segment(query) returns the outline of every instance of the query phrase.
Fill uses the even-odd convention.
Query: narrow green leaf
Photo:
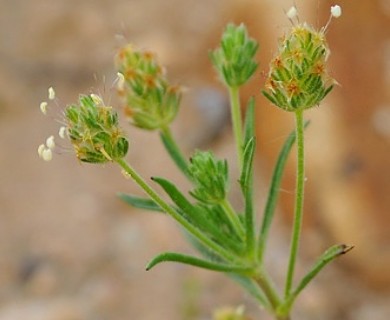
[[[128,194],[120,193],[118,195],[119,198],[128,204],[136,208],[141,209],[149,210],[150,211],[163,212],[163,211],[153,200],[136,196]]]
[[[253,271],[253,269],[249,267],[228,265],[214,262],[191,256],[178,253],[167,252],[156,256],[147,264],[146,269],[147,271],[151,269],[158,264],[164,262],[176,262],[189,265],[195,266],[201,268],[220,272],[224,272],[237,274],[244,275],[250,275]]]
[[[165,129],[162,129],[160,133],[160,137],[162,141],[164,146],[171,158],[177,166],[182,172],[182,173],[188,177],[189,177],[188,170],[188,163],[187,161],[181,152],[176,142],[175,141],[169,128]]]
[[[255,134],[255,118],[254,120],[255,111],[254,113],[255,107],[255,101],[254,97],[251,97],[248,102],[246,112],[245,118],[244,135],[244,145],[246,145],[250,138],[251,138],[256,135]]]
[[[245,195],[246,190],[250,187],[251,180],[253,175],[253,161],[256,143],[256,139],[252,136],[248,141],[245,146],[244,151],[244,155],[243,168],[240,177],[239,181],[243,192]]]
[[[302,290],[310,283],[313,279],[325,266],[336,258],[348,252],[353,249],[353,246],[342,244],[339,245],[335,245],[326,250],[316,261],[311,268],[307,274],[303,277],[298,285],[286,300],[285,304],[282,307],[283,310],[289,310],[291,307],[294,301]]]
[[[189,202],[185,196],[178,190],[176,186],[169,181],[162,178],[153,178],[153,180],[161,186],[180,210],[176,211],[182,216],[186,216],[189,222],[193,225],[198,228],[201,232],[206,234],[223,247],[225,248],[229,248],[229,250],[233,250],[238,253],[241,249],[238,243],[234,241],[234,239],[228,237],[228,235],[224,234],[219,226],[213,223],[207,216],[207,212]]]
[[[244,197],[245,201],[245,219],[246,241],[247,253],[252,257],[254,253],[255,243],[255,237],[253,203],[253,162],[256,143],[256,139],[253,137],[248,140],[248,141],[245,147],[244,152],[243,170],[242,170],[240,178],[240,183]]]
[[[169,196],[175,204],[187,214],[190,216],[195,214],[195,215],[199,214],[194,212],[195,208],[186,198],[177,188],[173,183],[165,179],[157,177],[153,177],[152,180],[160,185]]]
[[[259,237],[259,256],[260,262],[263,258],[266,244],[270,227],[273,219],[280,188],[281,182],[282,177],[287,160],[289,154],[295,142],[296,136],[294,130],[287,138],[280,152],[274,169],[270,187],[265,208],[261,227]],[[308,126],[309,122],[308,120],[305,124],[305,128]]]

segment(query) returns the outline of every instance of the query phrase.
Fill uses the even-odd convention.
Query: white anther
[[[124,75],[122,73],[118,72],[117,75],[117,89],[122,91],[123,89],[124,91],[125,80]]]
[[[54,100],[56,95],[55,92],[56,91],[52,88],[54,87],[50,87],[48,90],[48,96],[49,100]]]
[[[38,150],[38,154],[40,158],[42,158],[42,154],[45,148],[45,146],[46,145],[43,144],[39,145]]]
[[[46,101],[42,101],[44,102],[41,102],[40,107],[41,112],[45,115],[47,114],[47,109],[48,103]]]
[[[98,95],[94,94],[90,94],[90,96],[95,104],[98,105],[102,105],[103,103],[103,102],[102,98]]]
[[[338,5],[334,5],[336,6],[331,6],[331,13],[332,17],[337,18],[339,18],[342,14],[342,10],[340,6]]]
[[[43,156],[41,156],[44,161],[50,161],[52,158],[52,153],[51,149],[47,148],[45,148],[44,150],[43,148],[42,155]]]
[[[292,19],[296,17],[298,12],[295,6],[292,6],[287,12],[286,14],[289,19]]]
[[[51,136],[47,138],[46,142],[46,146],[50,149],[54,149],[55,145],[54,136]]]
[[[65,139],[67,130],[68,129],[64,126],[62,126],[61,128],[60,126],[59,133],[60,138]]]

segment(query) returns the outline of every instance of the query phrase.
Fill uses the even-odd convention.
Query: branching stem
[[[143,178],[123,159],[121,159],[116,161],[128,175],[133,179],[135,183],[139,185],[150,198],[168,214],[174,218],[178,222],[191,234],[199,240],[199,241],[212,250],[222,258],[228,261],[233,262],[237,262],[237,257],[223,248],[209,238],[198,229],[195,227],[187,220],[183,217],[173,208],[161,198],[153,188],[149,186]]]

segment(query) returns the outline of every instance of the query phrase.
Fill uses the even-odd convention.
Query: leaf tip
[[[341,250],[343,250],[339,253],[341,254],[345,254],[352,250],[352,248],[353,250],[355,246],[354,245],[350,245],[342,244],[341,246]]]

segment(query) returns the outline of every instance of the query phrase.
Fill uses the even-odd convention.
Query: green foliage
[[[194,198],[203,203],[210,204],[217,204],[224,200],[226,197],[228,189],[228,165],[226,160],[217,160],[214,156],[212,152],[208,151],[207,152],[197,151],[190,160],[190,164],[188,170],[194,184],[194,188],[190,193]]]
[[[265,97],[275,105],[284,110],[289,111],[295,111],[298,109],[307,109],[319,104],[332,89],[336,82],[328,74],[326,68],[326,62],[330,52],[325,37],[324,29],[317,31],[306,24],[300,24],[292,28],[290,34],[280,40],[278,53],[271,63],[265,90],[262,91]]]
[[[117,160],[122,158],[127,154],[129,143],[119,127],[117,114],[110,106],[105,106],[102,100],[97,95],[81,95],[77,105],[71,105],[66,108],[64,113],[67,123],[67,131],[71,142],[75,150],[77,158],[81,161],[92,163],[104,163]]]
[[[134,208],[143,209],[148,211],[163,212],[163,210],[152,200],[148,198],[144,198],[128,194],[120,193],[118,195],[119,198],[128,204],[134,207]]]
[[[257,43],[249,37],[244,25],[236,26],[229,24],[223,34],[220,47],[209,54],[222,80],[228,88],[231,97],[233,127],[236,143],[240,172],[239,184],[243,195],[244,205],[243,215],[237,212],[228,201],[229,182],[228,165],[227,160],[217,160],[211,151],[196,151],[188,162],[184,159],[167,126],[159,127],[162,140],[166,149],[177,166],[188,178],[193,185],[189,193],[195,199],[194,203],[187,199],[175,184],[163,178],[153,178],[166,192],[173,204],[168,207],[187,224],[186,230],[192,229],[197,232],[185,232],[190,243],[202,254],[203,258],[169,252],[158,255],[149,262],[147,270],[162,262],[177,262],[202,268],[226,273],[236,281],[262,305],[279,319],[287,319],[293,303],[298,295],[326,264],[351,249],[344,245],[332,247],[319,258],[312,268],[293,291],[289,291],[292,285],[302,214],[302,206],[297,206],[294,221],[292,247],[286,281],[286,296],[281,298],[264,268],[264,255],[270,228],[274,215],[284,169],[291,150],[298,135],[298,161],[300,165],[298,172],[299,189],[296,196],[296,202],[301,205],[303,198],[303,173],[302,169],[303,153],[303,122],[302,111],[319,103],[331,90],[335,81],[326,73],[325,64],[329,53],[323,29],[318,33],[306,24],[293,26],[291,33],[281,40],[278,54],[272,61],[266,88],[262,93],[273,103],[286,111],[295,111],[301,120],[299,129],[288,136],[281,150],[275,166],[261,224],[257,230],[255,220],[253,180],[254,159],[256,147],[255,128],[255,102],[253,97],[247,103],[244,128],[242,129],[239,93],[239,87],[246,83],[256,70],[258,64],[253,60],[258,47]],[[139,208],[156,210],[156,206],[144,199],[132,196],[123,197],[125,201]],[[154,72],[159,69],[149,67]]]
[[[253,272],[252,268],[243,266],[239,266],[227,265],[211,261],[209,261],[192,256],[177,253],[167,252],[159,255],[152,259],[146,266],[146,270],[150,270],[152,268],[156,265],[163,262],[177,262],[194,266],[205,269],[221,272],[249,275]]]
[[[167,202],[124,159],[130,145],[119,126],[117,113],[95,94],[80,96],[78,103],[67,107],[64,111],[66,126],[60,129],[60,137],[68,136],[80,161],[94,163],[116,162],[123,170],[146,194],[148,198],[127,194],[118,194],[121,199],[135,208],[166,213],[180,225],[189,243],[200,253],[201,257],[172,252],[160,253],[147,264],[147,271],[163,262],[175,262],[224,273],[237,282],[263,306],[279,320],[288,319],[293,304],[298,295],[329,262],[353,248],[343,245],[333,246],[318,258],[306,275],[294,287],[294,274],[303,214],[304,174],[304,128],[303,111],[319,103],[332,89],[335,82],[326,72],[326,62],[330,52],[325,37],[326,26],[318,32],[306,24],[293,24],[297,13],[294,6],[287,14],[293,25],[291,32],[280,41],[278,53],[271,63],[264,96],[274,104],[283,110],[296,112],[296,130],[288,136],[281,150],[274,169],[266,202],[261,224],[256,226],[254,202],[254,160],[256,151],[255,122],[255,101],[252,96],[247,103],[244,127],[241,118],[241,106],[239,90],[253,75],[258,65],[254,58],[258,48],[257,42],[250,38],[245,26],[229,24],[222,36],[220,47],[209,53],[210,57],[221,79],[228,89],[231,102],[232,121],[240,176],[238,182],[242,192],[242,209],[236,210],[229,201],[229,173],[227,160],[218,160],[211,151],[196,151],[189,161],[183,155],[170,130],[170,125],[178,113],[181,97],[181,89],[169,83],[162,68],[153,54],[135,50],[129,45],[120,50],[116,58],[118,73],[118,92],[124,99],[126,104],[125,111],[135,126],[148,130],[158,130],[163,144],[173,161],[191,183],[189,194],[193,197],[186,196],[172,181],[159,177],[151,178],[169,197]],[[294,216],[290,255],[287,272],[284,296],[279,294],[266,270],[264,263],[264,254],[272,221],[274,216],[283,173],[290,152],[297,143],[297,174]],[[38,154],[45,160],[51,160],[51,150],[55,147],[54,136],[50,136],[38,149]],[[218,320],[245,320],[242,311],[234,310],[220,314]],[[331,15],[338,17],[342,10],[335,6]],[[46,114],[47,102],[41,102],[41,111]],[[49,99],[53,100],[55,96],[54,89],[50,88]]]
[[[258,43],[248,36],[248,32],[244,24],[237,25],[229,24],[226,28],[222,36],[220,47],[210,53],[210,58],[218,72],[221,79],[225,84],[231,87],[237,87],[242,85],[247,82],[256,70],[258,65],[254,59],[254,57],[258,49]]]
[[[126,103],[125,110],[133,125],[148,130],[162,129],[168,127],[175,118],[178,112],[181,99],[181,89],[177,86],[171,85],[165,76],[163,67],[159,65],[154,55],[150,52],[145,52],[134,50],[132,46],[128,45],[120,50],[117,56],[116,61],[117,69],[124,79],[124,83],[119,86],[119,94],[124,97]]]
[[[296,140],[296,134],[294,130],[287,138],[281,149],[277,159],[275,167],[273,173],[269,190],[263,216],[259,237],[259,257],[260,261],[262,261],[269,232],[274,215],[275,211],[280,188],[282,179],[282,177],[287,160],[293,146]],[[305,124],[306,128],[309,124],[308,120]]]

